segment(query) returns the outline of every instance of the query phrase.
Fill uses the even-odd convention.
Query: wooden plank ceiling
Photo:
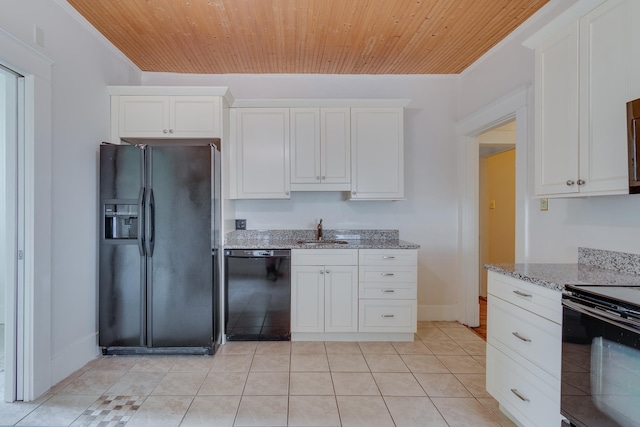
[[[455,74],[461,72],[550,0],[67,0],[73,7],[143,71],[214,74],[241,73],[391,74]]]

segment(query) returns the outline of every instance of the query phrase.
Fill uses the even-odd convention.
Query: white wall
[[[0,18],[0,29],[24,43],[25,52],[36,50],[53,62],[50,86],[50,98],[40,97],[41,92],[36,88],[36,128],[43,126],[42,121],[50,119],[50,146],[41,146],[35,153],[36,170],[35,185],[49,193],[37,206],[35,246],[50,246],[49,259],[35,259],[37,276],[43,278],[38,297],[43,310],[36,306],[36,313],[51,313],[45,324],[50,324],[51,378],[46,379],[50,383],[55,383],[80,367],[98,353],[96,334],[97,328],[96,292],[97,288],[97,202],[98,146],[100,142],[109,138],[109,100],[106,90],[107,85],[139,84],[140,72],[131,63],[87,29],[64,1],[36,0],[3,0]],[[34,24],[44,30],[44,48],[33,44]],[[40,229],[50,230],[50,243],[46,236],[41,239]],[[0,45],[0,62],[3,58],[4,46]]]
[[[5,149],[7,143],[6,138],[6,79],[4,74],[0,73],[0,131],[0,159],[0,165],[3,169],[0,173],[0,324],[5,325],[5,294],[6,282],[5,278],[6,266],[5,241],[6,236],[5,223],[6,194],[5,189],[6,182],[5,171],[6,154]]]
[[[529,224],[525,232],[528,236],[528,247],[520,253],[529,253],[517,262],[577,262],[577,247],[587,247],[635,253],[639,253],[640,229],[637,216],[640,211],[640,195],[625,195],[620,196],[593,197],[570,199],[549,199],[549,211],[541,213],[537,199],[531,202],[527,213]],[[522,46],[522,41],[555,16],[573,4],[574,0],[552,0],[526,24],[518,29],[512,37],[502,43],[460,75],[460,107],[462,117],[487,105],[521,86],[534,84],[534,52]],[[527,192],[529,196],[533,195],[533,144],[535,136],[533,132],[533,108],[529,108],[531,127],[529,131],[527,157],[528,171],[518,171],[518,173],[527,173]]]
[[[240,200],[235,203],[237,218],[247,218],[249,229],[286,229],[290,228],[311,229],[321,217],[325,228],[377,228],[400,229],[400,238],[420,244],[419,259],[419,294],[420,318],[456,319],[456,296],[451,274],[456,268],[457,237],[456,153],[454,126],[457,115],[456,96],[458,76],[286,75],[241,75],[191,76],[157,73],[143,73],[143,85],[203,85],[228,86],[236,99],[273,98],[406,98],[413,100],[405,110],[405,189],[406,201],[390,202],[368,201],[351,202],[343,201],[341,193],[293,193],[291,200]]]

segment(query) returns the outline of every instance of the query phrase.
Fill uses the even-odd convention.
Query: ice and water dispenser
[[[104,236],[106,240],[125,239],[136,239],[138,234],[138,204],[114,203],[104,205]]]

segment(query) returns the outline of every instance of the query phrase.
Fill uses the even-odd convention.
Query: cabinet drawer
[[[560,401],[559,380],[556,388],[552,387],[544,382],[524,367],[520,365],[492,346],[487,345],[486,387],[488,392],[523,425],[527,427],[552,426],[560,426]]]
[[[408,267],[390,266],[369,266],[360,266],[359,273],[360,282],[390,283],[417,282],[417,268],[409,266]]]
[[[488,322],[487,338],[489,343],[507,354],[514,352],[541,368],[556,378],[560,378],[562,333],[560,325],[555,323],[508,303],[490,294],[488,300]]]
[[[488,271],[488,293],[554,322],[558,324],[562,324],[561,292],[536,285],[492,271]]]
[[[374,249],[363,249],[359,251],[359,264],[362,265],[387,266],[397,265],[398,266],[417,266],[417,250],[396,250]]]
[[[402,299],[408,299],[413,300],[417,298],[417,294],[416,283],[394,283],[387,285],[383,283],[362,283],[361,281],[359,288],[359,294],[361,299],[383,299],[387,300]]]
[[[416,320],[416,300],[385,300],[381,301],[375,300],[360,300],[359,307],[359,330],[362,332],[415,332],[417,323]]]
[[[295,249],[291,251],[291,258],[292,256],[291,265],[358,265],[358,249]]]

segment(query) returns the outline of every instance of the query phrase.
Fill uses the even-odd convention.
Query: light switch
[[[496,205],[495,200],[490,200],[489,203],[489,209],[495,209]]]
[[[540,210],[543,211],[548,211],[548,200],[547,198],[543,198],[541,199],[540,200]]]

